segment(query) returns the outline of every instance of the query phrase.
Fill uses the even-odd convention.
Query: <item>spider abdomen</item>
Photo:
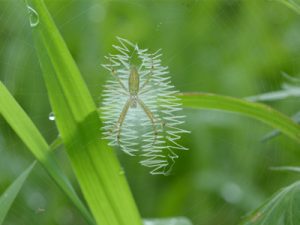
[[[138,71],[135,66],[131,66],[130,69],[130,73],[128,81],[128,84],[130,95],[136,96],[138,94],[139,90],[139,75]]]

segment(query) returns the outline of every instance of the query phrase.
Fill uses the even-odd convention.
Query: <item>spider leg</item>
[[[125,92],[129,92],[128,91],[123,83],[119,77],[118,75],[117,77],[116,71],[113,67],[112,65],[112,61],[110,57],[109,56],[110,66],[110,71],[112,76],[117,80],[121,87]]]
[[[138,103],[146,114],[149,119],[151,122],[153,128],[154,134],[154,139],[152,144],[154,144],[156,141],[158,133],[155,123],[155,118],[153,114],[149,109],[144,103],[143,101],[138,98],[137,97],[137,101]]]
[[[121,129],[127,114],[129,108],[133,101],[132,97],[131,99],[130,97],[125,104],[120,115],[116,124],[117,130],[117,141],[120,146],[120,139]]]
[[[152,61],[152,65],[150,71],[150,72],[147,79],[146,80],[142,85],[140,88],[140,91],[148,84],[152,77],[154,68],[153,63],[153,59]]]

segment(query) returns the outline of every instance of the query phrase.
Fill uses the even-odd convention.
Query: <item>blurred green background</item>
[[[45,0],[46,4],[82,73],[95,101],[100,106],[102,86],[110,76],[100,65],[104,61],[104,56],[112,51],[112,44],[117,44],[116,35],[138,43],[140,47],[155,51],[161,47],[163,51],[163,64],[169,67],[173,83],[180,91],[196,91],[216,93],[240,98],[267,92],[278,90],[284,79],[280,73],[284,72],[296,77],[300,74],[300,16],[276,1],[260,0],[126,0],[113,1],[89,0],[61,1]],[[293,165],[300,165],[300,153],[298,144],[282,135],[264,144],[259,140],[272,129],[259,122],[237,115],[221,112],[185,109],[186,119],[185,128],[193,132],[181,140],[190,150],[186,152],[181,152],[171,176],[151,176],[146,169],[141,167],[136,159],[120,153],[119,155],[141,214],[144,218],[157,217],[186,216],[196,225],[223,225],[236,224],[246,213],[255,208],[277,190],[300,178],[298,174],[270,170],[270,166]],[[58,135],[54,122],[48,119],[51,110],[34,46],[24,3],[20,0],[0,0],[0,78],[33,120],[50,144]],[[79,213],[48,176],[41,166],[37,166],[26,183],[8,215],[5,225],[51,225],[86,224]],[[34,159],[2,118],[0,118],[0,194]],[[290,116],[299,110],[299,98],[290,98],[269,104]],[[74,183],[75,180],[62,147],[57,152],[60,164]]]

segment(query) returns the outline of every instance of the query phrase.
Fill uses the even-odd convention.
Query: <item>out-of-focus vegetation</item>
[[[282,71],[296,78],[300,73],[300,16],[276,1],[248,0],[187,0],[103,1],[97,0],[83,1],[57,1],[47,0],[46,3],[86,81],[95,101],[100,102],[100,96],[104,82],[110,76],[100,65],[104,60],[104,55],[112,51],[112,44],[116,43],[116,35],[138,43],[141,47],[155,50],[163,48],[163,64],[169,67],[174,85],[181,91],[192,91],[209,92],[241,98],[278,90],[284,79]],[[144,218],[186,216],[196,225],[237,224],[242,216],[258,206],[280,188],[288,185],[299,179],[299,174],[270,170],[270,167],[286,165],[295,166],[300,164],[299,144],[283,135],[266,142],[260,141],[270,128],[252,119],[222,112],[186,110],[187,118],[185,128],[193,133],[182,138],[182,142],[191,150],[181,153],[171,176],[166,177],[149,175],[148,171],[140,166],[137,159],[120,153],[121,164],[124,168],[139,209]],[[34,46],[24,3],[18,0],[1,0],[0,5],[0,79],[8,88],[35,123],[49,143],[57,137],[58,133],[54,123],[48,119],[51,110]],[[36,165],[32,173],[10,211],[5,224],[62,224],[86,224],[82,217],[60,189],[56,185],[40,165]],[[33,160],[33,156],[26,151],[24,146],[7,124],[0,117],[0,194]],[[299,98],[290,98],[269,103],[271,106],[290,116],[299,110]],[[59,149],[56,153],[61,165],[72,180],[73,175],[64,152]]]

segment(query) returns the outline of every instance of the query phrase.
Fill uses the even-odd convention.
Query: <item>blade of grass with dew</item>
[[[183,93],[177,96],[181,98],[184,107],[189,107],[199,109],[208,109],[219,110],[237,113],[245,115],[254,118],[267,124],[276,129],[280,130],[284,134],[296,141],[300,143],[300,126],[288,117],[281,113],[275,110],[268,106],[258,103],[249,102],[244,100],[231,97],[224,96],[212,94],[202,93]]]
[[[73,188],[63,173],[60,169],[49,146],[36,127],[21,107],[16,101],[6,88],[2,82],[0,82],[0,113],[3,117],[16,133],[32,153],[35,157],[44,167],[51,176],[71,200],[90,224],[94,224],[93,219],[87,209],[82,202],[75,192]]]
[[[244,218],[240,224],[241,225],[277,225],[281,224],[288,225],[294,225],[299,224],[300,218],[299,209],[300,211],[300,180],[284,188],[276,193],[268,200],[257,209]]]
[[[22,187],[27,178],[34,167],[36,163],[37,162],[33,162],[29,167],[18,176],[15,180],[5,191],[1,196],[0,199],[0,225],[2,224],[5,218],[15,199]]]
[[[57,126],[84,196],[98,224],[113,225],[141,225],[141,220],[126,180],[122,169],[113,150],[108,147],[105,141],[101,140],[101,131],[100,133],[101,122],[99,118],[97,109],[77,67],[68,49],[54,23],[43,1],[39,0],[28,1],[27,6],[30,12],[30,22],[33,29],[37,52],[47,89],[51,105],[54,113]]]

